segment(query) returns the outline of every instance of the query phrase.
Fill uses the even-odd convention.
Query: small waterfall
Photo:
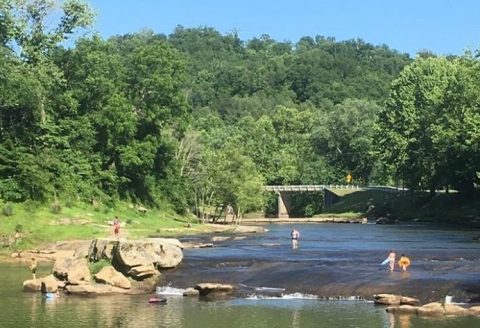
[[[156,288],[156,294],[162,295],[175,296],[182,296],[185,289],[171,287],[169,286],[159,286],[157,287]]]

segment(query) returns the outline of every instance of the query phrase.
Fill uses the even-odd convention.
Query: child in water
[[[32,273],[33,277],[33,279],[36,279],[36,272],[37,264],[36,259],[32,257],[31,260],[30,266],[29,267]]]
[[[407,268],[410,266],[411,262],[409,258],[403,254],[402,253],[401,257],[398,262],[399,267],[403,270],[401,271],[407,271]]]

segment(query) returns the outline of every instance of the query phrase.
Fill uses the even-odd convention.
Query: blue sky
[[[237,0],[233,1],[209,0],[89,0],[90,4],[97,10],[97,22],[95,28],[102,36],[107,37],[114,35],[135,32],[143,28],[148,28],[158,33],[170,34],[178,24],[187,27],[212,26],[222,33],[226,33],[236,30],[243,41],[266,34],[279,41],[289,40],[295,43],[301,36],[313,36],[317,35],[332,36],[339,40],[359,38],[374,44],[385,44],[402,52],[407,52],[414,55],[417,51],[427,49],[439,54],[461,54],[467,49],[475,50],[480,48],[480,1],[472,0],[404,0],[400,1],[378,0],[355,1],[351,0],[275,0]]]

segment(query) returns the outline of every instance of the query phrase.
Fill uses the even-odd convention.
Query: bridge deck
[[[362,188],[358,186],[348,185],[272,185],[268,186],[264,186],[267,191],[273,191],[277,192],[284,191],[322,191],[326,189],[362,189]]]
[[[356,185],[351,185],[324,184],[320,185],[269,185],[265,186],[265,191],[282,192],[291,192],[314,191],[322,191],[326,189],[345,189],[368,190],[372,190],[393,191],[391,192],[406,190],[406,188],[400,188],[388,186],[373,186],[363,187]]]

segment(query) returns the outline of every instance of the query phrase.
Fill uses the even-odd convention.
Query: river
[[[441,299],[448,294],[453,295],[456,302],[475,301],[479,294],[480,243],[471,240],[479,232],[449,228],[434,228],[426,226],[392,226],[341,224],[308,224],[295,226],[301,233],[299,248],[292,251],[289,239],[290,225],[270,225],[268,233],[215,244],[215,248],[186,250],[184,260],[178,268],[164,273],[159,290],[179,290],[203,281],[218,281],[241,286],[234,298],[214,301],[208,301],[166,295],[168,302],[164,305],[147,303],[149,295],[115,296],[92,298],[65,296],[54,299],[45,299],[41,295],[22,292],[21,282],[31,277],[26,267],[18,264],[1,264],[0,269],[3,285],[0,289],[0,327],[191,327],[372,327],[404,328],[453,327],[480,327],[480,318],[455,318],[429,319],[412,316],[395,316],[387,314],[383,307],[376,306],[368,300],[374,292],[401,292],[406,295],[420,297],[424,301]],[[379,265],[390,249],[409,255],[413,261],[409,272],[390,272]],[[255,287],[272,287],[285,288],[284,297],[269,297],[255,292]],[[47,274],[50,267],[39,267],[39,275]]]

